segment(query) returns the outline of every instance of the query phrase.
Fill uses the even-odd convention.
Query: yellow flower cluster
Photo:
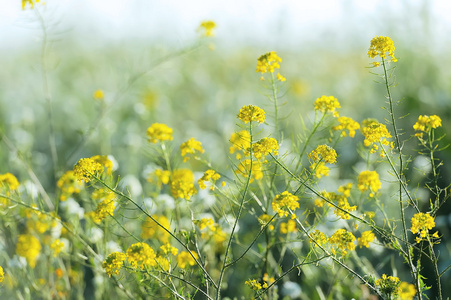
[[[197,151],[198,152],[200,153],[204,153],[205,151],[202,147],[202,143],[198,141],[193,138],[192,138],[187,141],[181,144],[180,148],[181,152],[181,156],[185,159],[182,160],[185,162],[189,160],[191,157],[186,155],[195,155]]]
[[[340,186],[337,191],[340,193],[342,193],[345,197],[349,197],[350,195],[351,190],[353,185],[352,183],[348,183],[348,184]]]
[[[293,220],[291,219],[286,222],[282,222],[280,225],[280,233],[285,234],[287,234],[291,232],[296,232],[297,230],[296,226],[296,222]]]
[[[271,153],[275,154],[273,155],[278,155],[278,151],[279,147],[278,142],[273,138],[263,138],[257,142],[252,145],[252,152],[255,158],[260,159],[265,156]],[[249,156],[249,149],[248,149],[245,154]]]
[[[75,177],[76,177],[78,181],[90,182],[92,178],[92,176],[96,176],[100,173],[104,171],[104,167],[98,162],[91,158],[84,158],[79,160],[73,169],[74,173],[73,173]]]
[[[161,226],[159,226],[155,221],[148,217],[143,223],[141,228],[142,232],[141,237],[144,239],[150,239],[157,238],[161,243],[166,244],[169,242],[170,234],[165,230],[161,227],[162,226],[167,229],[169,230],[170,226],[170,223],[167,217],[163,215],[152,215],[152,216]]]
[[[413,125],[414,130],[417,131],[421,131],[420,133],[416,133],[415,136],[420,137],[422,137],[423,132],[427,132],[432,128],[434,129],[442,126],[441,122],[442,122],[441,118],[436,115],[426,116],[428,115],[420,115],[418,118],[417,122]]]
[[[251,163],[252,165],[250,184],[255,178],[255,180],[259,180],[263,178],[263,176],[262,165],[260,161],[251,161],[250,159],[246,159],[246,160],[240,162],[237,169],[235,171],[236,174],[239,174],[246,178],[248,177],[250,169],[251,169]]]
[[[77,179],[75,175],[73,170],[68,170],[70,171],[65,172],[57,182],[57,187],[61,190],[60,201],[66,201],[71,195],[76,194],[80,193],[81,189],[83,186],[83,182],[78,180]]]
[[[328,238],[324,233],[317,229],[312,233],[310,235],[311,238],[310,243],[312,243],[316,242],[315,245],[316,247],[324,245],[328,242],[329,239]]]
[[[65,245],[64,242],[59,239],[55,239],[51,244],[50,247],[53,251],[53,256],[56,257],[57,257],[59,253],[63,250]]]
[[[176,256],[178,252],[178,249],[170,245],[170,243],[163,244],[165,245],[160,246],[161,251],[162,250],[164,254],[168,255],[169,254],[173,254],[171,255]]]
[[[111,199],[106,199],[101,202],[98,205],[93,215],[92,216],[94,222],[99,223],[108,216],[113,216],[113,215],[116,205],[115,201]]]
[[[160,142],[168,140],[171,141],[173,140],[173,135],[172,137],[173,132],[172,128],[168,127],[167,125],[158,123],[153,123],[147,130],[147,135],[149,139],[149,142],[154,143]]]
[[[368,54],[369,58],[374,58],[378,56],[382,59],[386,59],[387,57],[387,52],[390,57],[391,57],[391,61],[396,62],[397,60],[394,56],[395,47],[393,42],[389,37],[377,36],[371,40],[370,49],[368,50]],[[380,65],[380,63],[375,62],[377,63],[373,63],[376,67]]]
[[[206,37],[210,37],[214,36],[214,30],[216,26],[216,25],[214,21],[208,20],[209,21],[204,21],[200,24],[199,29],[199,30],[203,31],[203,33]]]
[[[172,172],[171,181],[171,192],[174,198],[182,198],[188,200],[192,197],[191,196],[197,193],[197,191],[194,187],[194,175],[191,170],[187,169],[177,169]]]
[[[403,300],[413,300],[413,299],[416,294],[415,286],[406,282],[402,281],[398,288],[398,294],[400,299]]]
[[[107,175],[111,175],[113,170],[113,164],[111,160],[105,155],[97,155],[90,158],[104,167]]]
[[[211,188],[209,189],[213,191],[215,188],[215,183],[221,176],[213,170],[210,169],[205,172],[202,177],[198,180],[198,184],[201,189],[205,189],[207,187],[205,183],[206,182],[212,182]]]
[[[2,267],[0,265],[0,283],[3,282],[4,278],[4,271]]]
[[[236,158],[241,160],[241,152],[243,152],[250,147],[250,142],[251,140],[249,132],[247,130],[243,130],[237,133],[232,133],[230,140],[230,142],[232,145],[229,149],[230,154],[234,154],[237,150]]]
[[[39,0],[22,0],[22,10],[25,10],[26,7],[28,3],[29,4],[31,9],[33,9],[35,4],[35,3],[39,3],[41,1]]]
[[[163,184],[168,184],[170,179],[171,173],[170,171],[161,169],[156,169],[153,173],[149,174],[149,176],[147,179],[147,181],[151,183],[155,183],[160,189],[162,185]]]
[[[364,145],[367,147],[373,144],[373,148],[371,149],[370,153],[374,153],[378,150],[378,146],[379,145],[375,144],[380,142],[384,145],[388,145],[389,143],[387,139],[392,137],[388,131],[385,125],[382,124],[375,120],[371,119],[367,119],[362,122],[363,128],[362,126],[361,131],[365,138],[364,141]],[[382,154],[384,152],[381,152],[381,156]]]
[[[6,174],[0,174],[0,187],[4,186],[8,188],[8,189],[12,191],[17,189],[19,187],[19,183],[17,179],[13,174],[9,173],[4,173]]]
[[[128,262],[135,268],[139,267],[139,268],[143,269],[145,265],[146,266],[156,266],[156,256],[154,251],[149,245],[145,243],[140,242],[131,245],[126,252]]]
[[[257,291],[262,289],[263,288],[267,288],[267,284],[265,283],[262,285],[258,280],[254,279],[250,279],[246,281],[245,280],[245,285],[247,285],[253,290]]]
[[[309,168],[315,172],[315,176],[318,178],[320,178],[323,176],[329,176],[329,169],[322,160],[319,162],[311,164]]]
[[[207,240],[208,239],[212,238],[216,246],[217,245],[223,243],[226,239],[227,238],[227,234],[220,228],[219,224],[215,223],[213,219],[209,218],[203,218],[200,220],[195,220],[194,222],[199,228],[202,232],[202,238]],[[203,230],[205,229],[209,229],[205,231],[203,231]]]
[[[261,224],[262,228],[271,221],[272,218],[273,217],[267,214],[263,214],[258,217],[258,222]],[[274,225],[271,224],[267,227],[270,231],[274,230]]]
[[[385,274],[383,274],[381,279],[379,279],[375,281],[375,285],[378,286],[381,292],[386,295],[390,295],[390,299],[391,298],[393,298],[391,296],[396,297],[398,294],[398,292],[400,284],[400,280],[398,277],[388,276]]]
[[[355,236],[350,232],[349,232],[345,229],[338,229],[329,239],[329,243],[331,244],[335,244],[341,251],[344,256],[347,252],[347,250],[353,251],[355,248],[354,240],[355,242]],[[335,254],[335,248],[331,251]]]
[[[358,179],[358,187],[361,192],[364,192],[369,189],[370,191],[369,197],[374,197],[374,193],[376,193],[381,187],[381,182],[380,182],[378,173],[375,171],[363,171],[359,174]]]
[[[431,230],[434,226],[435,228],[435,222],[433,217],[428,214],[422,213],[421,212],[416,214],[411,218],[411,230],[413,234],[415,234],[419,233],[421,238],[417,238],[416,240],[418,243],[428,235],[430,229]],[[434,233],[433,237],[438,237],[438,233]]]
[[[370,231],[366,231],[362,233],[361,237],[358,238],[358,244],[361,249],[364,246],[368,248],[369,248],[369,243],[374,241],[373,240],[375,239],[375,235]]]
[[[337,154],[335,150],[331,147],[326,145],[319,145],[318,147],[308,154],[308,157],[315,162],[322,161],[332,164],[336,163]]]
[[[265,121],[265,111],[257,106],[251,105],[246,105],[248,106],[243,106],[240,110],[239,114],[237,116],[238,119],[245,123],[256,121],[259,123],[264,123]]]
[[[352,118],[347,117],[343,116],[336,119],[339,123],[339,125],[332,127],[332,130],[337,131],[342,131],[341,134],[342,137],[346,137],[349,133],[349,136],[353,138],[355,135],[356,130],[360,129],[360,124],[352,119]],[[348,134],[346,133],[346,129],[348,130]]]
[[[194,266],[196,263],[195,259],[198,259],[198,255],[194,252],[190,251],[191,252],[183,251],[177,256],[177,263],[180,268],[185,269],[187,265]],[[194,255],[194,259],[193,257]]]
[[[256,72],[264,74],[264,73],[269,72],[274,73],[275,69],[279,69],[280,67],[279,63],[283,60],[279,57],[278,57],[275,51],[272,51],[267,53],[260,56],[257,61],[257,65]]]
[[[119,252],[114,252],[110,254],[109,254],[106,260],[104,261],[103,262],[102,266],[105,270],[109,277],[113,274],[119,275],[119,271],[127,257],[126,254]]]
[[[20,256],[26,258],[27,262],[30,266],[31,268],[35,268],[36,264],[36,261],[40,253],[41,249],[41,245],[39,241],[34,235],[30,234],[23,234],[19,235],[16,247],[16,253]]]
[[[299,207],[299,202],[298,204],[299,199],[297,196],[293,195],[287,191],[284,191],[284,192],[280,194],[275,196],[275,197],[272,201],[272,209],[281,217],[288,216],[290,212],[288,211],[290,210],[294,210]],[[293,212],[292,216],[293,220],[296,216]]]
[[[328,193],[334,195],[334,200],[338,202],[336,203],[339,208],[335,208],[333,213],[343,219],[347,220],[351,218],[349,212],[355,211],[357,208],[357,206],[350,206],[345,196],[334,194],[336,193]]]
[[[316,99],[314,103],[314,107],[315,111],[326,112],[332,112],[334,117],[338,117],[339,115],[337,111],[335,110],[341,107],[340,104],[336,98],[332,96],[324,96],[324,95],[319,98]]]

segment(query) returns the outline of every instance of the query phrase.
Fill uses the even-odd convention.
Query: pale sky
[[[428,24],[430,31],[440,39],[444,38],[451,39],[451,0],[382,0],[378,1],[358,0],[191,0],[96,0],[42,0],[45,5],[37,4],[46,21],[53,25],[53,31],[71,35],[100,43],[104,40],[120,40],[130,36],[146,40],[163,39],[182,43],[196,34],[195,30],[201,21],[211,19],[217,23],[217,36],[232,42],[262,42],[270,44],[282,43],[288,45],[310,40],[323,33],[344,38],[351,33],[357,36],[361,33],[366,38],[387,33],[379,32],[386,19],[398,25],[393,30],[399,30],[408,37],[410,33],[415,35],[415,26],[423,28],[421,15],[423,3],[428,3],[431,17]],[[39,24],[35,22],[36,18],[35,12],[29,9],[22,11],[20,0],[0,0],[2,2],[0,14],[0,49],[10,49],[36,39],[40,33]]]

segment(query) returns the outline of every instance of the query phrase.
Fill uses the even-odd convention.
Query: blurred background
[[[395,44],[397,61],[392,78],[396,86],[392,91],[394,99],[399,102],[395,109],[402,129],[407,151],[415,150],[416,140],[410,139],[413,132],[412,126],[420,114],[437,114],[442,118],[443,126],[438,133],[449,135],[442,140],[442,145],[449,144],[451,135],[451,58],[449,51],[451,44],[451,5],[449,1],[406,0],[368,1],[349,0],[309,1],[201,1],[128,1],[48,0],[24,11],[20,1],[3,1],[0,14],[0,127],[14,147],[0,147],[0,173],[13,172],[21,181],[29,177],[21,161],[28,162],[50,193],[55,192],[55,181],[81,158],[101,154],[112,154],[118,163],[118,173],[133,179],[137,196],[141,196],[145,182],[145,166],[150,154],[147,150],[146,129],[154,122],[166,123],[174,129],[174,140],[182,142],[193,136],[201,141],[212,162],[220,169],[230,169],[228,149],[230,134],[237,129],[235,116],[242,105],[253,104],[272,109],[266,97],[267,91],[255,70],[257,58],[266,52],[276,51],[283,60],[280,71],[287,79],[282,88],[282,126],[286,137],[295,136],[301,129],[301,118],[307,122],[313,118],[313,101],[323,95],[334,95],[342,105],[341,113],[360,122],[369,116],[384,121],[389,115],[381,107],[385,106],[385,87],[371,65],[367,52],[372,38],[378,35],[391,37]],[[363,138],[356,139],[338,149],[349,170],[358,159],[355,149]],[[441,187],[450,183],[451,152],[448,148],[438,154],[443,161]],[[436,221],[441,233],[450,236],[451,208],[449,202]],[[203,20],[213,20],[217,25],[214,38],[205,38],[197,29]],[[95,101],[92,94],[99,89],[104,92],[105,101]],[[439,245],[444,254],[451,251],[450,242]],[[52,157],[50,138],[53,134],[56,151]],[[442,265],[449,264],[449,254]]]

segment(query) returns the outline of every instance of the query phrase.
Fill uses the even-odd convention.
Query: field
[[[193,30],[197,36],[178,45],[131,40],[121,44],[109,43],[94,48],[52,31],[39,2],[26,1],[26,10],[36,10],[35,23],[40,30],[38,42],[2,55],[0,81],[0,297],[7,299],[408,299],[446,299],[451,296],[451,242],[450,167],[451,89],[450,58],[427,46],[411,47],[394,37],[370,36],[365,44],[354,43],[345,50],[322,47],[267,49],[264,45],[228,47],[216,33],[217,23],[206,20]]]

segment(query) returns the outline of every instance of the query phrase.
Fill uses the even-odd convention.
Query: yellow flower
[[[353,251],[355,248],[354,240],[355,242],[355,236],[350,232],[344,229],[338,229],[329,239],[330,244],[336,244],[337,247],[342,250],[342,255],[345,255],[347,252],[347,250]]]
[[[411,230],[413,234],[415,234],[419,233],[421,238],[420,240],[426,237],[430,230],[434,227],[435,227],[435,222],[433,217],[428,214],[422,213],[416,213],[411,219]],[[418,239],[417,242],[419,242]]]
[[[25,10],[27,4],[29,4],[31,9],[33,9],[34,8],[34,4],[37,3],[41,2],[39,1],[41,0],[22,0],[22,9]]]
[[[351,190],[353,185],[352,183],[348,183],[348,184],[340,186],[338,189],[338,192],[343,194],[345,197],[349,197],[350,195]]]
[[[170,243],[165,243],[164,245],[160,246],[160,249],[164,252],[162,253],[166,254],[166,255],[170,253],[171,254],[175,256],[177,255],[178,251],[178,249],[170,245]]]
[[[188,200],[192,197],[191,196],[197,193],[196,189],[194,187],[194,175],[191,170],[187,169],[177,169],[172,172],[171,181],[171,192],[174,198],[182,198]]]
[[[414,285],[406,282],[401,282],[398,288],[398,292],[400,299],[401,300],[413,300],[413,299],[416,294],[416,290]]]
[[[63,242],[58,239],[54,240],[50,246],[50,247],[53,251],[53,256],[55,257],[59,256],[58,255],[63,249],[65,245],[64,242]]]
[[[332,96],[324,96],[324,95],[316,99],[314,103],[314,108],[316,111],[327,112],[332,112],[334,117],[338,117],[339,115],[337,111],[335,111],[336,109],[341,108],[340,104],[336,98]]]
[[[97,156],[92,156],[91,159],[100,164],[106,169],[106,173],[107,175],[111,175],[113,170],[113,164],[111,160],[105,155],[95,155]]]
[[[204,33],[203,33],[206,37],[210,37],[214,36],[214,29],[216,26],[215,22],[208,20],[209,21],[204,21],[200,24],[199,29],[200,30],[204,31]]]
[[[317,178],[321,178],[323,176],[329,176],[329,169],[325,164],[323,161],[311,164],[309,168],[315,171],[315,175]]]
[[[141,237],[144,239],[148,239],[157,238],[161,243],[166,244],[169,242],[170,234],[165,230],[161,227],[162,226],[167,229],[170,230],[170,223],[167,217],[163,215],[152,215],[152,216],[161,226],[159,226],[155,221],[148,217],[144,222],[141,227],[142,231]]]
[[[286,81],[286,78],[279,73],[278,73],[276,77],[277,77],[278,80],[282,82]]]
[[[377,143],[381,142],[384,145],[390,145],[387,139],[392,137],[388,131],[385,125],[382,124],[375,120],[371,119],[367,119],[362,122],[363,128],[362,126],[361,131],[365,138],[364,145],[367,147],[374,143],[373,148],[369,153],[375,153],[378,148]]]
[[[332,130],[337,131],[342,130],[341,134],[342,138],[347,136],[346,129],[348,130],[349,136],[353,138],[355,135],[355,131],[359,129],[360,129],[360,124],[352,119],[352,118],[342,116],[337,119],[337,120],[340,124],[336,126],[332,127]]]
[[[73,170],[68,170],[70,171],[65,172],[57,182],[57,185],[59,189],[61,189],[60,201],[66,201],[71,195],[76,194],[80,193],[81,189],[83,186],[83,182],[78,180],[77,179],[75,175]]]
[[[330,193],[328,194],[333,195],[333,199],[337,201],[337,206],[340,208],[335,208],[333,213],[343,219],[347,220],[351,218],[349,212],[355,211],[357,207],[355,206],[350,206],[345,196],[334,194],[336,193]]]
[[[317,229],[312,233],[310,233],[310,237],[311,237],[310,243],[312,243],[316,242],[315,245],[316,247],[320,246],[325,245],[328,241],[329,240],[325,234]]]
[[[391,61],[396,62],[397,60],[394,56],[395,47],[393,42],[389,37],[377,36],[371,40],[370,50],[369,48],[368,53],[369,58],[374,58],[378,56],[382,59],[386,59],[387,57],[386,53],[388,52],[388,56],[392,57]]]
[[[293,220],[291,219],[286,222],[282,222],[280,225],[280,231],[282,234],[286,234],[292,232],[296,232],[297,230],[296,226],[296,222]]]
[[[246,159],[246,160],[240,162],[237,169],[235,171],[236,174],[240,174],[244,177],[247,178],[249,174],[249,170],[251,169],[251,162],[252,164],[252,168],[250,181],[248,182],[252,183],[254,179],[259,180],[263,178],[262,165],[259,161],[251,161],[250,159]]]
[[[420,133],[416,133],[415,136],[420,137],[422,137],[422,132],[427,132],[432,128],[434,129],[442,126],[441,122],[441,118],[436,115],[429,116],[425,115],[420,115],[418,118],[417,122],[413,125],[414,130],[417,131],[421,131]]]
[[[202,146],[201,142],[197,141],[193,138],[192,138],[187,141],[181,144],[180,148],[181,152],[181,156],[184,158],[184,162],[185,162],[191,158],[186,154],[193,155],[197,153],[195,152],[204,153],[205,151],[202,147]]]
[[[358,187],[361,192],[365,192],[366,190],[370,189],[370,197],[374,197],[374,193],[376,193],[381,187],[381,183],[379,179],[379,176],[376,171],[364,171],[359,174],[358,179]]]
[[[258,121],[256,122],[261,123],[265,122],[265,114],[264,110],[256,106],[252,105],[247,105],[249,106],[244,106],[241,108],[237,118],[246,123],[253,121]]]
[[[104,171],[104,167],[98,162],[91,158],[84,158],[79,160],[73,169],[74,173],[74,175],[79,181],[90,182],[92,178],[92,176],[98,176],[98,174],[103,172]]]
[[[182,251],[177,257],[177,263],[180,268],[185,269],[187,265],[193,266],[197,263],[196,262],[192,256],[193,256],[197,259],[198,259],[198,255],[194,252],[190,251],[191,253],[190,255],[190,253],[186,251]]]
[[[221,176],[213,170],[209,169],[211,170],[207,170],[203,175],[198,181],[199,186],[201,189],[205,189],[207,187],[205,183],[211,181],[212,183],[210,189],[213,190],[215,189],[215,183]]]
[[[378,286],[381,292],[386,295],[394,296],[398,296],[398,290],[400,285],[400,281],[398,277],[388,276],[385,274],[383,274],[381,279],[379,279],[375,281],[375,285]]]
[[[98,205],[93,215],[92,216],[94,222],[99,223],[108,216],[113,216],[116,205],[115,201],[111,199],[106,199],[101,202]]]
[[[146,266],[156,266],[156,256],[154,251],[148,244],[144,243],[135,243],[128,248],[126,252],[127,258],[129,262],[134,268],[138,267],[142,269]]]
[[[258,222],[261,224],[262,228],[267,224],[271,221],[272,218],[273,217],[267,214],[263,214],[258,217]],[[267,228],[271,231],[274,230],[274,225],[270,224]]]
[[[375,235],[370,231],[366,231],[362,233],[361,237],[358,238],[358,244],[361,249],[364,246],[368,248],[369,248],[369,243],[373,241],[375,239]]]
[[[149,139],[149,142],[154,143],[155,143],[168,140],[171,141],[173,140],[173,135],[172,137],[173,132],[172,128],[168,127],[167,125],[158,123],[153,123],[147,130],[147,135]]]
[[[236,156],[237,159],[241,159],[241,154],[239,153],[243,152],[250,147],[250,142],[251,140],[249,132],[247,130],[243,130],[238,133],[232,133],[230,140],[230,142],[232,145],[229,149],[230,154],[234,154],[236,150],[238,152]]]
[[[253,290],[257,291],[262,289],[263,288],[261,283],[258,280],[254,279],[250,279],[246,281],[245,280],[245,285],[247,285]]]
[[[0,174],[0,187],[3,186],[7,187],[8,189],[12,191],[17,189],[19,187],[19,183],[17,179],[13,174],[9,173],[4,173],[6,174]]]
[[[36,265],[36,261],[38,256],[39,256],[41,249],[41,245],[38,239],[34,236],[30,234],[21,234],[23,235],[19,235],[18,240],[16,247],[16,253],[20,256],[25,257],[30,267],[34,269]]]
[[[279,147],[278,142],[273,138],[263,138],[257,142],[252,145],[252,152],[255,158],[259,159],[271,153],[275,154],[273,155],[278,155],[278,151]],[[250,153],[249,148],[248,148],[245,153],[247,157]]]
[[[336,151],[331,147],[326,145],[320,145],[310,153],[308,155],[309,158],[315,162],[323,161],[327,163],[333,164],[336,163],[336,159],[337,155]]]
[[[272,201],[272,207],[273,211],[277,212],[280,217],[288,216],[289,215],[289,211],[287,210],[292,210],[292,211],[299,207],[299,202],[298,204],[299,199],[297,196],[293,195],[287,191],[284,191],[284,192],[280,194],[275,196],[275,197]]]
[[[168,272],[170,268],[170,264],[169,260],[165,257],[161,256],[157,256],[156,260],[158,267],[159,267],[164,271]]]
[[[3,282],[4,278],[4,271],[2,267],[0,265],[0,283]]]
[[[110,254],[109,254],[106,260],[102,262],[102,266],[105,270],[109,277],[113,274],[119,275],[119,271],[127,257],[126,254],[119,252],[114,252]]]
[[[93,98],[96,100],[100,100],[100,101],[104,100],[104,93],[103,91],[99,89],[100,90],[96,90],[93,94]]]
[[[202,230],[208,227],[209,228],[213,226],[214,224],[214,220],[210,218],[202,218],[202,219],[198,221],[194,221],[194,223],[198,226],[200,230]]]
[[[147,181],[151,183],[155,183],[160,189],[162,185],[163,184],[168,184],[170,179],[171,172],[167,170],[160,169],[156,169],[153,173],[149,174],[149,176],[147,179]]]
[[[260,56],[257,61],[257,65],[256,72],[264,74],[264,73],[269,72],[273,73],[275,69],[279,69],[280,67],[279,63],[283,60],[279,57],[278,57],[275,51],[272,51],[267,53]]]

